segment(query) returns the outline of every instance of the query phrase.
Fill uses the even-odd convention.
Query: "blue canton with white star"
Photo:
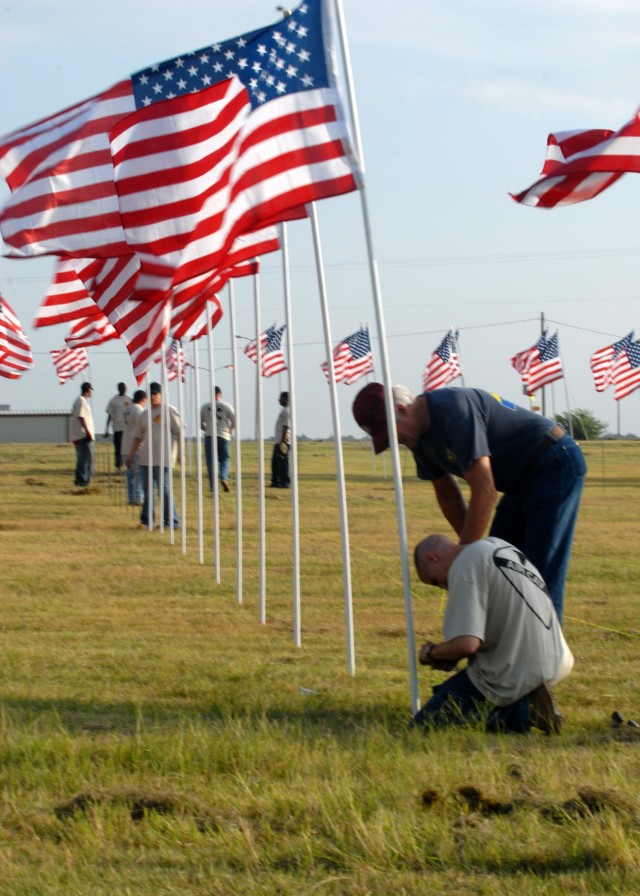
[[[350,348],[353,359],[357,360],[363,357],[371,351],[368,330],[362,329],[347,338],[344,341]]]
[[[136,108],[142,108],[156,102],[199,91],[236,75],[246,87],[253,109],[282,95],[329,86],[329,76],[322,39],[322,0],[305,0],[290,15],[273,25],[233,38],[149,67],[138,72],[131,77]]]
[[[266,342],[265,347],[265,353],[269,353],[277,351],[280,349],[283,335],[286,325],[283,326],[276,330],[273,326],[268,328],[264,333]]]
[[[640,367],[640,341],[635,341],[630,344],[626,349],[626,351],[631,367],[635,368]]]
[[[544,333],[538,341],[537,346],[540,357],[540,361],[547,361],[557,357],[559,353],[558,348],[558,335],[556,332],[550,339],[546,339],[546,335]]]

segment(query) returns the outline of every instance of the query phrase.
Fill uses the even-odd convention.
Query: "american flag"
[[[82,371],[88,366],[89,362],[87,353],[85,348],[73,348],[66,347],[62,349],[51,351],[52,359],[58,376],[59,382],[62,385]]]
[[[165,356],[165,361],[167,373],[167,380],[172,381],[180,376],[183,384],[185,381],[185,371],[188,366],[183,348],[179,340],[173,339],[167,348]]]
[[[549,384],[563,377],[563,371],[562,362],[559,356],[559,342],[557,330],[553,337],[548,338],[546,329],[532,348],[516,354],[511,360],[512,365],[521,375],[526,394],[533,395],[537,389]]]
[[[368,329],[360,328],[357,332],[347,337],[333,348],[333,363],[336,382],[343,382],[348,385],[353,383],[374,369]],[[329,372],[328,365],[325,361],[321,366],[328,380]]]
[[[422,380],[423,391],[431,391],[444,386],[458,377],[462,374],[457,351],[457,331],[451,329],[446,335],[432,354],[425,367]]]
[[[631,343],[623,349],[613,366],[611,373],[611,379],[615,387],[614,399],[619,400],[627,396],[636,389],[640,387],[640,340]]]
[[[546,157],[540,177],[537,182],[527,189],[517,194],[511,194],[516,201],[524,205],[548,208],[581,202],[595,197],[621,177],[626,172],[640,172],[640,112],[618,131],[597,129],[562,132],[548,135]]]
[[[329,42],[329,0],[304,0],[287,18],[275,24],[144,69],[101,94],[5,137],[0,143],[0,168],[13,192],[1,216],[2,234],[15,256],[57,254],[88,258],[126,256],[135,250],[142,263],[138,296],[166,291],[167,286],[220,266],[236,235],[301,214],[306,203],[356,190],[359,170],[352,152],[331,62],[332,48]]]
[[[261,375],[266,378],[287,370],[287,368],[281,348],[282,339],[286,324],[277,329],[275,324],[262,333],[260,337],[261,367]],[[251,339],[244,349],[245,354],[255,363],[257,363],[257,339]]]
[[[591,356],[589,363],[594,379],[595,388],[597,392],[603,392],[612,382],[611,376],[612,366],[623,350],[633,342],[634,336],[633,329],[628,335],[614,343],[598,350]]]
[[[0,376],[10,379],[19,379],[25,371],[33,368],[33,361],[30,342],[23,330],[18,318],[7,301],[0,295]]]

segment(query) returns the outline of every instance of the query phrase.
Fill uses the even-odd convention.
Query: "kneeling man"
[[[419,652],[420,664],[451,672],[462,659],[469,660],[466,667],[433,689],[433,695],[413,719],[416,724],[432,727],[463,723],[470,719],[486,718],[487,730],[526,732],[534,725],[547,733],[559,731],[562,719],[555,706],[550,688],[570,673],[574,660],[565,640],[545,584],[538,571],[518,549],[501,539],[490,537],[462,546],[443,535],[430,535],[417,545],[414,556],[416,568],[421,582],[448,590],[443,629],[445,640],[440,643],[426,642]]]

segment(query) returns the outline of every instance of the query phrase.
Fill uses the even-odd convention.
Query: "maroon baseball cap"
[[[359,426],[371,436],[376,454],[380,453],[389,447],[389,442],[383,384],[374,382],[365,386],[358,394],[353,403],[352,409],[354,417]]]

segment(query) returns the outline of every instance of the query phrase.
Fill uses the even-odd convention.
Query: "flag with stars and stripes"
[[[446,335],[432,354],[424,369],[422,385],[424,392],[431,391],[444,386],[463,374],[459,362],[456,339],[457,333],[452,329]]]
[[[546,329],[536,343],[530,348],[515,355],[511,360],[512,365],[521,375],[525,393],[532,396],[538,389],[563,377],[563,366],[559,354],[559,340],[557,331],[552,337],[548,338]]]
[[[591,357],[589,363],[593,375],[596,392],[604,392],[612,382],[611,376],[613,365],[625,348],[633,342],[634,338],[634,331],[632,330],[628,335],[614,343],[596,351]]]
[[[279,328],[275,324],[260,334],[260,345],[261,375],[266,378],[287,370],[287,367],[281,347],[283,335],[286,325]],[[257,339],[251,339],[245,347],[244,352],[250,360],[257,364],[258,356]]]
[[[0,227],[13,256],[24,257],[46,254],[91,258],[136,255],[140,263],[138,298],[157,298],[173,284],[219,267],[237,235],[304,214],[304,204],[354,190],[359,169],[350,145],[331,60],[329,0],[306,0],[275,24],[144,69],[97,96],[0,139],[0,169],[13,193],[1,214]]]
[[[33,368],[33,360],[30,342],[24,331],[18,318],[8,302],[0,295],[0,376],[10,379],[19,379],[25,371]]]
[[[632,342],[624,348],[613,365],[611,372],[611,379],[615,388],[614,400],[619,400],[627,396],[632,392],[640,387],[640,340]]]
[[[87,353],[85,348],[72,348],[66,347],[62,349],[51,351],[52,358],[58,377],[61,386],[88,367],[89,362]]]
[[[186,359],[185,354],[180,341],[176,339],[173,339],[167,349],[165,356],[165,362],[168,381],[172,381],[180,377],[183,384],[185,381],[185,370],[188,365]]]
[[[357,332],[347,337],[333,348],[333,362],[335,381],[350,385],[374,369],[368,329],[360,328]],[[325,376],[329,379],[328,365],[326,362],[321,365]]]

